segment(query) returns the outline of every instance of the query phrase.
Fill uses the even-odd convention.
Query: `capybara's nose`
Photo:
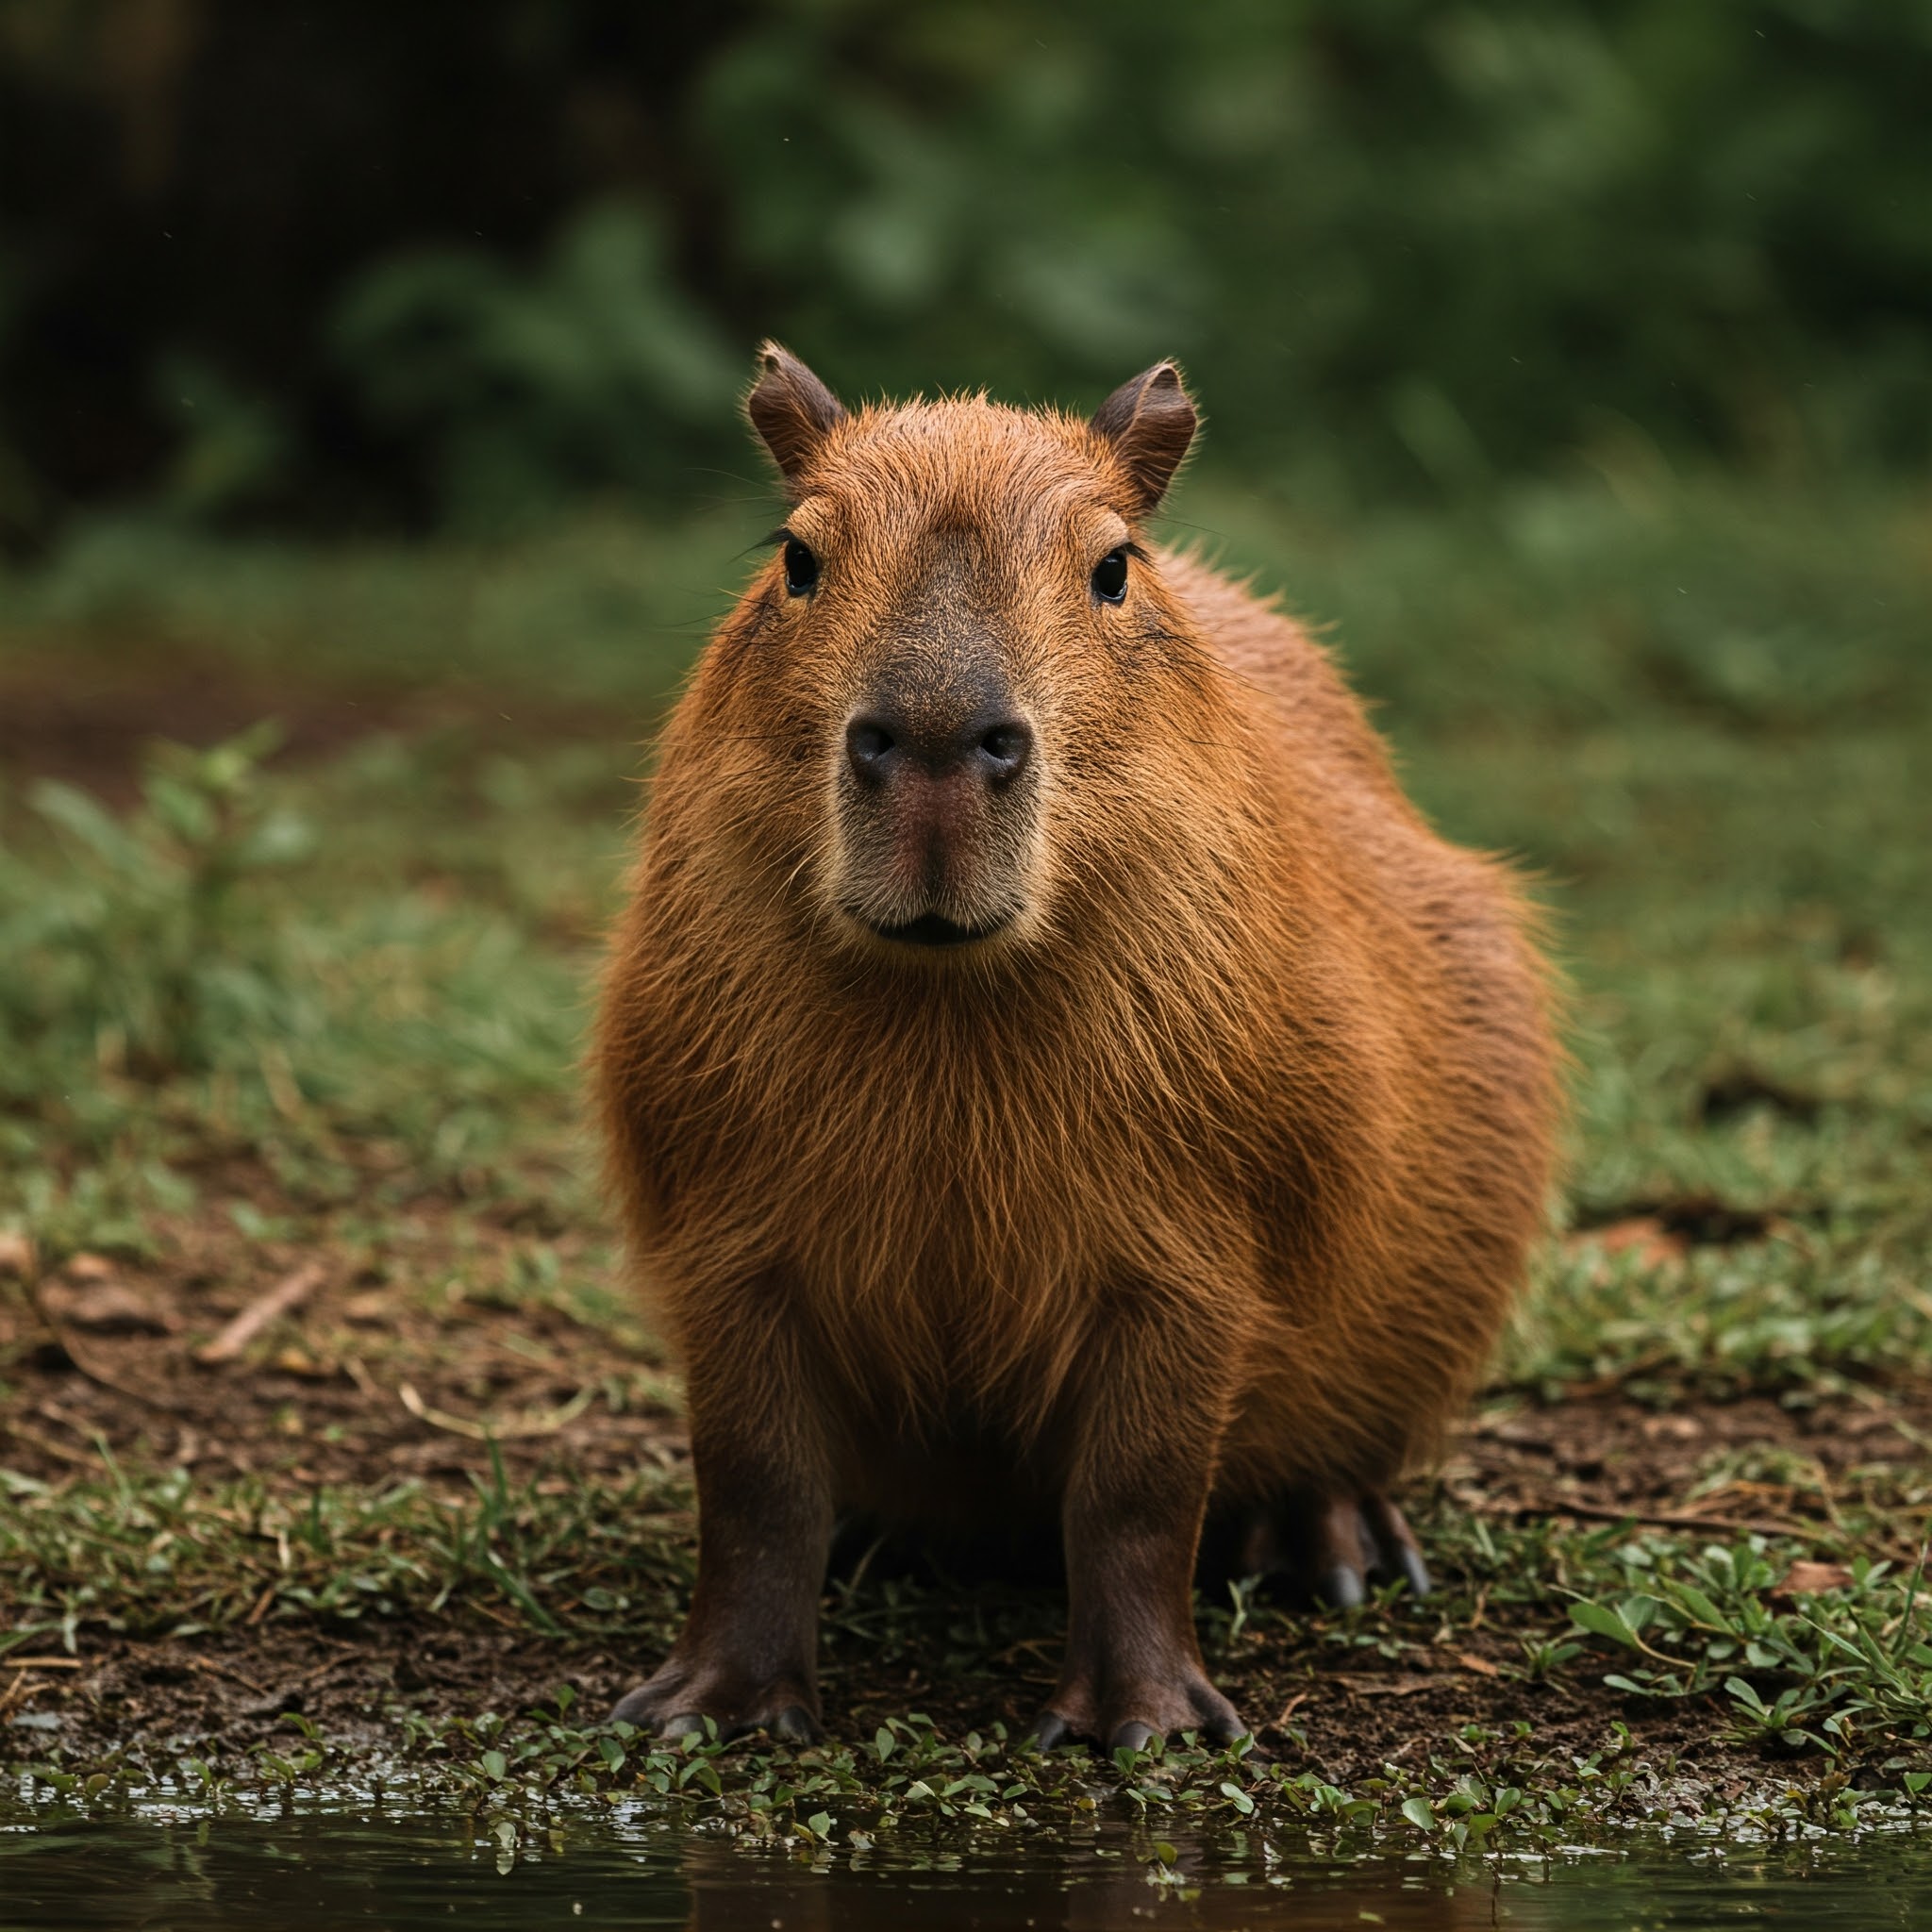
[[[852,718],[846,732],[846,753],[851,769],[860,784],[872,788],[887,785],[908,763],[938,778],[967,771],[995,790],[1008,786],[1024,770],[1032,751],[1033,734],[1026,723],[1001,708],[984,707],[962,718],[932,719],[891,705],[876,706]]]

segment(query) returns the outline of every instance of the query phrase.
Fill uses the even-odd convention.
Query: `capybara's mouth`
[[[972,943],[991,937],[1010,923],[1011,913],[1004,913],[987,924],[974,926],[963,925],[936,913],[926,913],[913,920],[896,924],[881,924],[866,922],[872,931],[880,938],[899,943],[925,947],[954,947]]]

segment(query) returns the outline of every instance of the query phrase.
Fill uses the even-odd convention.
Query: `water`
[[[714,1932],[962,1932],[968,1927],[1156,1932],[1158,1927],[1270,1928],[1559,1928],[1597,1932],[1776,1924],[1832,1932],[1932,1925],[1932,1839],[1904,1832],[1785,1847],[1747,1846],[1687,1835],[1542,1857],[1449,1861],[1399,1848],[1350,1859],[1257,1836],[1174,1840],[1178,1879],[1151,1880],[1151,1840],[1113,1825],[1077,1835],[1024,1834],[957,1844],[899,1833],[861,1858],[843,1852],[813,1865],[643,1816],[572,1819],[505,1840],[511,1828],[464,1815],[355,1816],[324,1810],[288,1815],[53,1823],[0,1833],[0,1928],[7,1932],[78,1927],[172,1932],[330,1932],[339,1927],[463,1927],[465,1932],[668,1926]]]

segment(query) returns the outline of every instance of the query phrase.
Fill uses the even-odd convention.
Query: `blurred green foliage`
[[[265,801],[257,783],[258,760],[279,735],[268,722],[208,752],[166,744],[155,747],[140,808],[122,819],[84,789],[42,779],[28,793],[35,838],[26,851],[0,837],[0,1141],[10,1193],[57,1229],[63,1214],[122,1241],[140,1239],[122,1186],[108,1180],[95,1160],[125,1134],[131,1108],[166,1117],[181,1082],[231,1083],[241,1069],[289,1087],[287,1043],[314,1029],[317,1008],[283,930],[261,917],[257,903],[261,879],[311,856],[313,835],[299,814]],[[163,1163],[142,1158],[127,1163],[134,1189],[148,1205],[179,1203],[188,1191]],[[45,1157],[61,1141],[80,1156],[75,1172]]]
[[[598,0],[485,0],[371,14],[270,0],[0,0],[0,124],[12,120],[0,183],[0,525],[28,532],[103,496],[156,491],[186,516],[433,516],[489,530],[588,489],[682,499],[734,491],[752,473],[728,405],[758,335],[779,334],[852,393],[954,385],[1084,405],[1160,353],[1189,362],[1224,460],[1345,504],[1375,493],[1479,497],[1499,477],[1607,462],[1654,445],[1795,475],[1924,462],[1932,445],[1932,8],[1924,0],[741,0],[670,15]]]
[[[631,208],[608,204],[574,220],[541,263],[524,274],[485,253],[416,252],[360,279],[348,292],[336,317],[336,348],[370,414],[388,432],[425,450],[436,499],[446,513],[469,527],[502,527],[541,510],[584,480],[647,487],[663,481],[674,455],[691,459],[716,447],[722,426],[729,425],[741,373],[708,321],[668,276],[654,225]]]
[[[1790,460],[1816,437],[1820,453],[1923,458],[1932,402],[1932,225],[1924,220],[1932,164],[1932,11],[1922,6],[1511,0],[1447,7],[1416,0],[1209,0],[1200,5],[780,8],[720,53],[692,96],[698,141],[728,180],[736,242],[801,346],[855,387],[991,380],[1023,393],[1097,389],[1164,350],[1191,362],[1227,448],[1264,467],[1324,453],[1349,475],[1380,480],[1422,472],[1450,491],[1633,432]]]
[[[232,902],[253,874],[306,858],[313,834],[293,813],[263,809],[253,784],[258,760],[278,735],[269,724],[209,752],[161,746],[146,780],[142,808],[123,821],[85,791],[46,779],[34,788],[30,803],[59,838],[64,861],[53,882],[0,847],[0,945],[15,964],[0,980],[0,1093],[21,1106],[60,1083],[76,1058],[149,1083],[214,1069],[297,1024],[287,960],[268,930],[236,923]]]

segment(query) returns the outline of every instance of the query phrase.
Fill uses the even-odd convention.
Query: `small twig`
[[[326,1277],[323,1263],[311,1261],[289,1274],[231,1319],[216,1337],[194,1352],[194,1359],[203,1366],[216,1366],[238,1358],[251,1341],[272,1323],[295,1309]]]
[[[206,1658],[191,1657],[185,1660],[190,1668],[230,1680],[264,1698],[274,1694],[267,1686],[228,1666]]]
[[[552,1375],[559,1375],[567,1365],[552,1352],[529,1343],[520,1347],[514,1343],[524,1339],[518,1336],[511,1340],[487,1333],[481,1339],[482,1345],[490,1351],[517,1364],[526,1371],[533,1367]]]
[[[313,1683],[340,1666],[354,1660],[357,1653],[346,1649],[303,1674],[295,1680],[297,1684],[306,1686]]]
[[[73,1465],[94,1472],[101,1466],[98,1454],[87,1454],[64,1444],[16,1420],[7,1419],[5,1425],[11,1436],[47,1455]]]
[[[8,1719],[17,1707],[42,1688],[30,1672],[21,1671],[0,1693],[0,1720]]]
[[[271,1694],[266,1686],[228,1665],[197,1656],[182,1656],[174,1647],[127,1642],[119,1655],[142,1662],[158,1663],[168,1668],[182,1667],[228,1679],[259,1695],[266,1696]]]
[[[1023,1653],[1030,1654],[1034,1661],[1050,1666],[1055,1660],[1058,1647],[1044,1640],[1030,1639],[1018,1641],[993,1657],[994,1662],[1004,1664],[1014,1663]]]
[[[1479,1515],[1521,1517],[1568,1515],[1607,1522],[1626,1522],[1695,1530],[1710,1529],[1801,1538],[1826,1532],[1828,1524],[1778,1524],[1761,1520],[1694,1515],[1594,1504],[1570,1499],[1553,1499],[1487,1507],[1460,1504]]]
[[[18,1671],[36,1669],[44,1670],[78,1670],[84,1667],[84,1661],[78,1657],[62,1656],[9,1657],[0,1657],[0,1665]]]
[[[476,1441],[505,1441],[556,1433],[585,1410],[596,1392],[595,1388],[586,1386],[561,1407],[546,1411],[529,1412],[499,1422],[488,1423],[459,1416],[427,1405],[410,1383],[399,1383],[396,1395],[411,1415],[432,1427]]]

